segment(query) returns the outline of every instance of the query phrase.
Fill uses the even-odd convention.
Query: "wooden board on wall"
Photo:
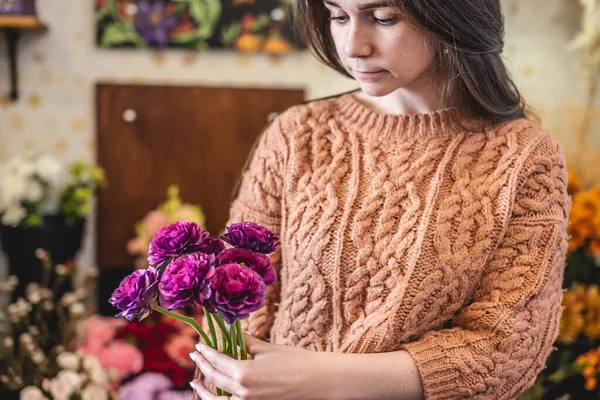
[[[109,186],[99,193],[97,220],[97,255],[99,268],[125,268],[133,264],[133,258],[126,252],[126,242],[134,236],[133,224],[166,199],[168,185],[178,184],[183,201],[201,205],[206,216],[208,229],[214,237],[222,230],[227,219],[232,187],[255,139],[266,124],[267,116],[273,112],[280,112],[293,105],[301,103],[304,98],[304,90],[253,89],[202,87],[126,85],[98,84],[96,89],[98,163],[106,169]]]

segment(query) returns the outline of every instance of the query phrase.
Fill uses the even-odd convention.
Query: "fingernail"
[[[195,344],[197,345],[195,346],[198,351],[201,352],[202,352],[202,348],[201,346],[203,345],[199,344]]]
[[[194,391],[197,391],[198,389],[196,384],[192,381],[191,383],[190,381],[190,385]]]
[[[194,352],[193,352],[189,354],[190,358],[196,363],[198,363],[198,357],[196,353]]]

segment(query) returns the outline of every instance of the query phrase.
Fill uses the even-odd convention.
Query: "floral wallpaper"
[[[134,47],[181,48],[197,50],[205,50],[209,48],[231,49],[241,52],[266,52],[272,54],[284,54],[298,48],[288,23],[288,7],[291,0],[96,0],[95,11],[98,46],[106,48],[123,47]]]

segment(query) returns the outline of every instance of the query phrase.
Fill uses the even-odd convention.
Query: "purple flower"
[[[156,0],[151,4],[147,1],[138,1],[137,5],[138,11],[135,22],[135,28],[143,36],[144,42],[148,45],[153,43],[160,47],[165,47],[168,43],[168,31],[178,25],[177,17],[167,12],[164,1]]]
[[[153,372],[146,372],[120,387],[118,398],[125,400],[154,400],[156,395],[165,390],[171,389],[173,384],[168,377],[162,374]]]
[[[228,232],[221,237],[221,239],[235,247],[244,248],[265,254],[269,254],[275,251],[279,240],[277,236],[273,234],[270,230],[263,226],[255,223],[247,222],[243,222],[241,223],[233,224],[227,227]]]
[[[276,282],[277,278],[275,269],[270,266],[270,259],[264,254],[255,252],[251,250],[239,248],[230,248],[222,251],[218,256],[219,264],[226,264],[235,263],[243,265],[252,269],[260,275],[266,285],[271,285]]]
[[[175,223],[167,226],[156,233],[149,245],[148,261],[152,265],[159,266],[170,258],[176,258],[184,254],[194,252],[205,240],[210,238],[209,233],[201,229],[197,223],[186,221],[179,221]]]
[[[113,293],[108,302],[121,311],[116,317],[124,317],[130,321],[136,320],[139,321],[148,316],[151,311],[151,306],[156,303],[156,299],[158,290],[159,272],[153,266],[146,269],[141,269],[136,271],[123,279],[118,287]]]
[[[214,254],[215,256],[221,252],[225,247],[224,242],[220,239],[213,239],[209,237],[204,240],[197,248],[197,250],[207,254]]]
[[[210,312],[218,311],[227,323],[231,324],[237,320],[242,320],[248,318],[250,313],[260,309],[266,296],[266,287],[264,282],[260,275],[251,269],[238,264],[233,263],[222,265],[217,267],[211,285],[213,292],[211,299],[206,304],[207,310]]]
[[[186,306],[193,305],[195,301],[202,305],[205,299],[211,296],[210,280],[214,274],[215,270],[215,256],[206,254],[199,252],[186,254],[176,259],[167,266],[160,280],[159,289],[159,299],[160,305],[168,310],[173,310],[177,308],[182,308]]]
[[[192,391],[177,391],[172,390],[168,391],[164,391],[158,394],[156,400],[193,400],[194,395]]]

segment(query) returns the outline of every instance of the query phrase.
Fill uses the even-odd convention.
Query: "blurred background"
[[[215,236],[223,229],[233,185],[256,136],[273,115],[292,105],[356,88],[356,84],[321,65],[293,39],[287,17],[288,0],[0,0],[0,64],[0,207],[1,225],[0,279],[3,283],[4,363],[0,362],[0,383],[14,394],[27,385],[40,386],[49,373],[18,374],[8,361],[19,346],[18,322],[38,304],[35,287],[26,290],[27,282],[41,282],[46,269],[50,284],[55,283],[54,301],[68,307],[82,303],[85,313],[71,313],[81,328],[60,343],[59,353],[74,342],[97,358],[109,376],[114,394],[127,384],[164,383],[169,396],[190,396],[178,378],[192,371],[185,352],[195,339],[180,332],[186,328],[159,320],[134,326],[101,318],[114,312],[106,301],[121,279],[135,268],[143,267],[149,239],[160,227],[182,218],[197,221]],[[561,141],[567,150],[573,205],[570,228],[571,242],[565,285],[564,312],[558,346],[537,386],[523,398],[598,398],[597,385],[600,330],[600,261],[600,92],[600,2],[596,0],[502,0],[507,25],[504,58],[520,90],[542,125]],[[37,333],[24,328],[27,353],[54,360],[58,352],[49,345],[35,347]],[[105,338],[91,344],[86,332],[106,332]],[[117,360],[123,351],[132,352],[128,366]],[[19,282],[9,280],[9,275],[19,275]],[[10,199],[22,199],[17,208]],[[35,251],[43,246],[50,254]]]

